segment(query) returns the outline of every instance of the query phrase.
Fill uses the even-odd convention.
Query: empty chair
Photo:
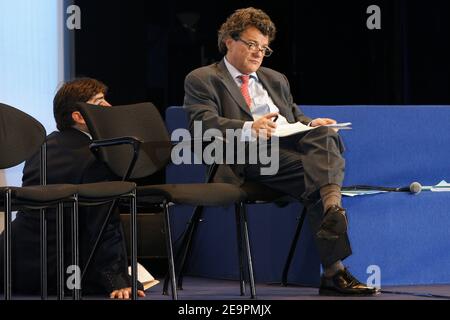
[[[97,152],[99,156],[110,168],[117,175],[122,177],[126,180],[147,177],[163,169],[170,162],[172,145],[165,125],[156,107],[150,103],[119,106],[106,108],[85,104],[79,104],[80,110],[95,141],[92,146]],[[169,268],[173,299],[177,299],[176,277],[175,272],[169,210],[170,204],[182,204],[196,206],[236,206],[237,210],[236,218],[238,223],[244,226],[237,232],[246,240],[244,244],[248,257],[247,263],[250,276],[250,284],[253,298],[255,294],[253,272],[245,211],[240,210],[241,204],[245,197],[245,193],[237,187],[229,184],[215,183],[213,184],[182,184],[138,186],[137,191],[138,206],[153,205],[158,205],[162,207],[165,217],[165,233],[168,252]]]
[[[71,208],[71,264],[79,267],[78,228],[78,206],[95,206],[113,201],[118,198],[126,198],[130,200],[132,219],[131,227],[132,247],[132,260],[133,298],[136,298],[137,271],[136,260],[136,223],[135,184],[130,182],[113,181],[85,184],[68,184],[46,185],[47,174],[46,159],[45,129],[38,121],[20,110],[0,103],[0,169],[10,168],[23,162],[39,154],[40,169],[39,178],[41,185],[37,186],[17,187],[1,187],[2,195],[0,203],[4,208],[5,215],[4,250],[4,283],[5,299],[11,299],[12,258],[11,245],[11,210],[26,210],[31,213],[39,209],[40,216],[41,286],[41,296],[44,300],[47,296],[47,222],[45,208],[52,208],[56,209],[56,263],[57,295],[58,299],[64,299],[64,244],[63,239],[64,219],[64,207],[69,204]],[[76,287],[73,291],[73,299],[80,299],[80,290]],[[25,261],[19,261],[16,263],[28,263]]]
[[[12,281],[11,223],[12,221],[11,214],[13,210],[24,209],[40,209],[40,229],[41,271],[41,295],[44,299],[47,294],[46,230],[45,209],[52,207],[57,209],[57,218],[61,217],[60,204],[65,201],[74,201],[77,190],[74,185],[52,185],[46,186],[45,175],[45,139],[46,135],[44,127],[36,120],[20,110],[4,104],[0,104],[0,169],[7,169],[15,166],[29,159],[32,155],[41,151],[41,186],[27,187],[0,187],[1,194],[0,203],[5,214],[5,227],[3,235],[4,265],[4,292],[6,301],[11,299]],[[58,287],[62,286],[62,279],[58,277]],[[60,244],[61,233],[57,233],[57,239]],[[63,268],[59,264],[57,268]]]
[[[246,195],[245,206],[242,206],[242,210],[246,211],[246,205],[262,204],[274,202],[282,205],[299,200],[297,200],[278,191],[270,188],[260,183],[249,181],[239,187],[244,191]],[[182,288],[183,276],[187,263],[187,259],[190,255],[193,239],[198,224],[202,219],[203,210],[196,210],[190,219],[180,246],[180,251],[179,255],[181,258],[179,265],[178,288]],[[292,261],[301,232],[307,212],[306,207],[304,207],[299,217],[296,229],[282,273],[281,278],[281,284],[286,287],[287,284],[287,279]],[[239,259],[241,271],[240,274],[240,280],[242,291],[245,287],[245,278],[243,278],[243,270],[242,272],[244,258],[242,250]],[[218,167],[214,166],[212,170],[208,173],[213,176]],[[238,239],[238,241],[242,241],[243,239]],[[212,180],[212,176],[208,180]]]

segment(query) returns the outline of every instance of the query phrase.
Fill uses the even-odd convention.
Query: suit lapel
[[[217,65],[218,67],[218,75],[222,80],[225,86],[231,95],[232,97],[241,109],[251,117],[253,117],[241,92],[239,88],[229,72],[228,71],[223,60]]]

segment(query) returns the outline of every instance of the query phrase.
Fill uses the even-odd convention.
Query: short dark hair
[[[248,8],[238,9],[232,15],[228,17],[225,23],[223,23],[218,33],[218,43],[219,51],[223,54],[227,54],[227,48],[225,42],[229,37],[237,39],[243,31],[252,26],[256,28],[265,36],[269,36],[269,43],[275,39],[276,29],[275,25],[264,11],[251,7]]]
[[[53,108],[54,116],[57,126],[60,131],[70,128],[75,124],[72,118],[72,113],[77,110],[77,102],[86,102],[97,94],[101,93],[106,94],[108,89],[107,86],[100,81],[90,78],[78,78],[63,84],[56,94],[53,101]]]

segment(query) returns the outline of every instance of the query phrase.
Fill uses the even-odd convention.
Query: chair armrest
[[[109,139],[96,140],[91,143],[89,147],[90,149],[94,151],[99,148],[102,147],[114,146],[127,144],[132,145],[134,149],[138,149],[141,143],[144,143],[140,139],[136,137],[127,136],[125,137],[121,137]]]
[[[175,146],[185,144],[191,145],[193,141],[194,142],[202,142],[204,143],[203,146],[204,147],[209,144],[214,142],[216,139],[220,141],[222,141],[226,144],[230,143],[229,142],[228,140],[222,137],[218,136],[213,136],[211,140],[205,140],[202,138],[196,138],[179,141],[177,141],[171,140],[172,146]]]
[[[123,145],[131,145],[133,149],[133,157],[130,163],[126,173],[122,178],[123,181],[127,181],[135,165],[139,155],[140,147],[143,142],[142,140],[136,137],[128,136],[120,137],[109,139],[96,140],[91,143],[89,147],[92,152],[97,153],[99,148],[104,147],[116,146]]]

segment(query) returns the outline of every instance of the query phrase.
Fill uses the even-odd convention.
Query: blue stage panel
[[[406,193],[390,193],[344,199],[344,206],[348,209],[350,239],[354,253],[344,262],[360,280],[365,281],[371,274],[367,270],[370,265],[380,267],[382,285],[445,284],[450,282],[450,231],[450,192],[423,192],[417,195]],[[434,185],[445,179],[450,182],[450,106],[302,106],[302,110],[310,117],[330,117],[342,122],[353,122],[353,129],[340,132],[346,147],[346,174],[344,185],[365,185],[395,187],[409,186],[415,180],[424,185]],[[262,206],[254,205],[249,208],[250,229],[257,281],[279,281],[283,266],[301,205],[295,204],[282,209],[269,205]],[[232,210],[226,213],[220,209],[212,209],[200,231],[196,246],[199,250],[194,255],[189,269],[194,274],[220,278],[237,277],[237,260],[234,219]],[[290,274],[289,281],[306,284],[317,284],[319,277],[319,262],[309,229],[304,229]],[[203,166],[179,166],[170,168],[167,172],[168,182],[201,182],[204,178]],[[167,110],[166,118],[170,129],[186,127],[186,114],[182,108],[174,107]],[[205,256],[200,253],[210,251],[216,255]]]

